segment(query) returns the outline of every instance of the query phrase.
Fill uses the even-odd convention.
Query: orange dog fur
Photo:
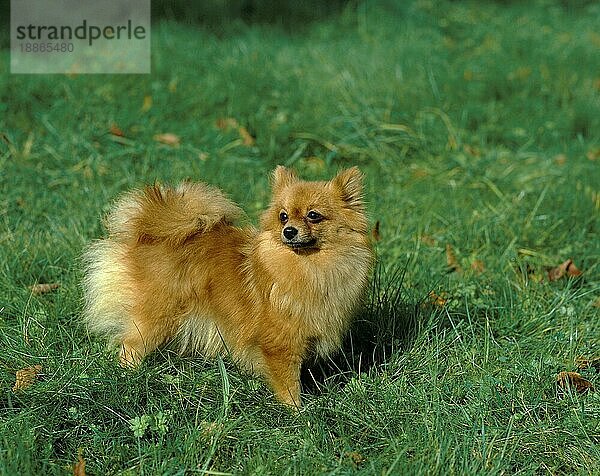
[[[272,202],[262,216],[260,229],[233,225],[244,213],[219,190],[208,185],[184,183],[175,188],[156,186],[128,193],[118,201],[107,217],[108,237],[92,244],[85,253],[85,320],[90,330],[107,335],[120,349],[121,365],[135,366],[149,353],[165,342],[174,341],[181,352],[198,352],[210,357],[228,353],[243,368],[264,377],[280,401],[292,406],[300,407],[300,370],[302,362],[311,355],[327,356],[338,349],[366,289],[373,258],[367,235],[367,224],[362,196],[362,173],[355,167],[343,171],[330,181],[316,182],[302,181],[289,169],[279,165],[272,175]]]

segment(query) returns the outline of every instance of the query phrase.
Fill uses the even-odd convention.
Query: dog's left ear
[[[352,167],[342,171],[332,180],[332,184],[340,191],[342,198],[348,206],[362,211],[364,209],[363,196],[363,182],[364,174],[356,167]]]
[[[272,189],[275,194],[285,187],[299,180],[298,179],[295,173],[291,170],[283,166],[280,165],[273,171],[271,179]]]

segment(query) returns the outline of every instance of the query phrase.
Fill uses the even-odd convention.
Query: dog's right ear
[[[273,171],[271,181],[273,193],[277,193],[285,187],[290,185],[298,181],[298,177],[296,175],[292,170],[280,165]]]

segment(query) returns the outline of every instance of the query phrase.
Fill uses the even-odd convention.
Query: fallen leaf
[[[481,151],[476,146],[472,146],[468,144],[463,145],[463,150],[469,155],[473,157],[479,158],[481,155]]]
[[[559,154],[554,157],[554,161],[557,165],[561,166],[566,164],[565,163],[567,162],[567,156],[564,154]]]
[[[446,244],[446,255],[447,265],[451,273],[452,272],[462,273],[462,268],[459,263],[456,256],[455,252],[450,244]]]
[[[365,458],[358,452],[356,451],[352,451],[350,452],[346,452],[345,455],[354,465],[356,467],[360,466],[361,464],[365,462]]]
[[[597,149],[591,149],[588,151],[586,155],[587,157],[590,161],[594,161],[600,158],[600,148],[595,148]]]
[[[82,456],[83,452],[83,449],[79,447],[78,452],[78,461],[74,464],[73,469],[73,476],[86,476],[85,468],[86,464],[86,463]]]
[[[413,167],[411,173],[413,178],[418,179],[422,179],[430,176],[430,171],[424,168],[420,167]]]
[[[431,291],[428,296],[429,298],[429,304],[439,308],[443,308],[446,304],[448,300],[448,294],[445,292],[440,293],[439,295],[433,291]]]
[[[237,129],[239,126],[239,124],[237,120],[233,118],[220,118],[216,120],[216,126],[220,129],[224,129],[233,128]]]
[[[146,112],[152,107],[153,103],[153,101],[152,96],[148,95],[146,95],[143,100],[143,103],[141,109],[142,112]]]
[[[124,137],[125,135],[121,129],[115,124],[112,124],[109,130],[110,134],[120,137]]]
[[[600,297],[599,297],[593,302],[592,306],[598,308],[600,308]]]
[[[377,220],[372,230],[371,234],[375,242],[379,242],[381,240],[380,229],[380,222],[381,221]]]
[[[224,130],[233,129],[237,130],[238,134],[239,134],[243,144],[246,146],[251,146],[255,144],[255,139],[248,131],[245,126],[240,126],[239,122],[234,118],[220,118],[216,120],[216,126],[220,129]]]
[[[593,368],[600,372],[600,357],[594,357],[588,358],[580,356],[575,359],[575,365],[581,370],[587,369],[589,368]]]
[[[482,260],[474,260],[471,264],[471,269],[478,274],[482,274],[485,270],[485,266]]]
[[[426,234],[422,234],[419,238],[422,243],[428,246],[435,246],[437,243],[435,239],[431,236]]]
[[[581,275],[582,273],[575,265],[572,260],[573,259],[569,259],[556,267],[548,270],[548,277],[549,281],[555,281],[560,279],[565,276],[572,277],[576,277]]]
[[[15,392],[24,390],[33,385],[38,374],[40,374],[42,370],[42,365],[35,365],[16,371],[16,380],[14,385],[12,389],[14,393]]]
[[[577,392],[581,394],[585,393],[589,391],[594,391],[594,388],[591,382],[582,377],[579,373],[575,372],[569,372],[563,371],[558,374],[556,378],[558,386],[562,389],[565,390],[570,387],[574,388]]]
[[[155,141],[168,145],[172,147],[178,147],[180,144],[180,137],[175,134],[171,133],[163,133],[161,134],[157,134],[153,137]]]
[[[40,295],[48,293],[53,291],[59,288],[60,287],[60,283],[38,283],[29,287],[33,295]]]
[[[223,431],[225,427],[224,427],[223,423],[218,422],[214,422],[202,421],[200,425],[201,434],[206,437],[218,436]]]
[[[255,141],[255,140],[245,127],[241,126],[238,130],[239,133],[244,145],[246,146],[250,146],[254,145]]]

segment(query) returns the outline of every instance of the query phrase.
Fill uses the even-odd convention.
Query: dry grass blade
[[[181,141],[180,137],[175,134],[171,133],[164,133],[160,134],[157,134],[153,137],[155,141],[173,147],[178,147]]]
[[[48,293],[53,291],[59,288],[60,287],[60,283],[38,283],[29,287],[29,288],[34,295],[40,295]]]
[[[372,237],[375,242],[379,242],[381,240],[380,227],[380,222],[381,221],[377,220],[371,232]]]

